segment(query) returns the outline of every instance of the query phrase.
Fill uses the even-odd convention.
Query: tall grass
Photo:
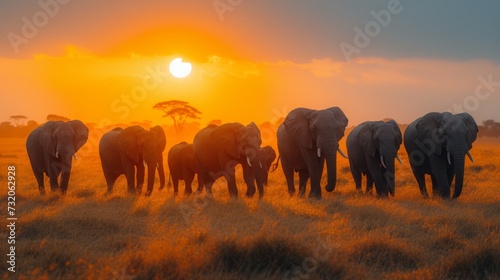
[[[203,196],[173,197],[173,190],[154,191],[151,198],[128,198],[124,178],[118,180],[114,195],[105,198],[106,187],[97,154],[93,152],[81,157],[73,169],[67,196],[63,197],[56,194],[40,198],[23,145],[23,139],[1,139],[0,162],[3,170],[0,174],[1,185],[6,186],[6,165],[17,165],[17,193],[17,273],[8,272],[6,261],[0,261],[3,278],[34,279],[308,279],[355,279],[376,278],[401,279],[500,279],[500,143],[477,141],[472,152],[476,163],[467,162],[464,187],[461,198],[454,201],[422,198],[409,167],[404,150],[399,153],[404,162],[396,169],[396,196],[379,200],[373,195],[357,195],[346,159],[338,158],[338,185],[333,193],[324,193],[321,201],[288,197],[285,181],[280,169],[271,174],[264,199],[230,199],[223,178],[213,186],[214,198],[208,199]],[[241,178],[238,183],[241,195],[245,192]],[[2,191],[0,199],[7,202],[6,191]]]

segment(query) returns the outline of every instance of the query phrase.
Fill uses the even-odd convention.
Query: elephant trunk
[[[259,157],[254,157],[254,158],[251,162],[251,166],[252,170],[257,186],[257,187],[259,194],[259,198],[262,198],[264,194],[264,180],[263,171],[265,167],[262,164],[258,158]]]
[[[388,192],[393,196],[394,196],[395,192],[395,155],[385,155],[381,157],[384,159],[385,165],[386,170],[384,174],[385,178],[384,178],[386,183]]]
[[[453,156],[455,167],[455,188],[453,196],[454,199],[459,197],[461,193],[463,185],[464,171],[465,158],[465,154],[461,153],[460,154],[456,154]]]
[[[327,183],[326,188],[325,186],[326,191],[331,192],[335,189],[336,183],[336,164],[337,152],[336,154],[337,149],[333,149],[333,151],[329,151],[328,153],[325,153],[325,156],[327,168]]]
[[[57,155],[60,160],[61,175],[60,184],[60,189],[62,194],[65,195],[67,191],[68,186],[71,173],[72,165],[72,157],[74,156],[75,152],[73,149],[69,149],[57,148]]]
[[[157,163],[149,162],[147,164],[148,171],[147,190],[145,195],[148,196],[150,196],[153,190],[154,183],[155,177],[155,172],[157,167]]]
[[[165,184],[165,175],[163,161],[163,156],[161,153],[159,158],[158,165],[158,171],[160,182],[160,190],[164,188]]]

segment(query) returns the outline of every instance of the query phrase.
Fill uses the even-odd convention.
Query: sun
[[[182,58],[175,58],[170,62],[169,66],[169,70],[172,75],[173,76],[177,78],[184,78],[188,76],[191,72],[192,71],[192,67],[191,63],[182,61]]]

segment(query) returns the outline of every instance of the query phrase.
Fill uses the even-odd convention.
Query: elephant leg
[[[412,171],[416,179],[422,196],[426,198],[429,198],[425,183],[425,175],[424,173],[419,171],[416,167],[412,166]]]
[[[201,193],[203,189],[204,184],[202,179],[201,178],[200,174],[198,172],[197,176],[197,180],[198,186],[197,193]]]
[[[446,159],[441,157],[437,157],[433,159],[432,158],[429,160],[431,169],[431,176],[434,176],[436,181],[437,187],[434,191],[438,194],[443,198],[450,198],[450,185],[449,185],[447,176]]]
[[[301,169],[303,170],[299,170],[299,197],[303,198],[305,196],[306,188],[307,183],[309,179],[309,173],[307,169]]]
[[[309,173],[309,174],[311,181],[311,190],[309,194],[309,198],[314,198],[321,199],[321,190],[320,186],[321,174],[322,169],[320,169],[319,163],[317,159],[315,158],[309,161],[308,167]]]
[[[37,181],[40,194],[40,195],[44,195],[46,194],[44,184],[44,173],[42,172],[35,171],[34,174],[36,178]]]
[[[451,188],[452,183],[455,176],[455,170],[454,166],[450,165],[449,164],[447,171],[447,175],[449,187]]]
[[[371,173],[372,183],[376,184],[375,185],[375,186],[377,193],[378,196],[388,196],[388,191],[386,186],[384,183],[384,179],[382,174],[383,173],[375,171],[377,172],[369,173],[370,175]]]
[[[131,195],[135,195],[136,193],[135,184],[134,186],[135,180],[135,166],[131,164],[127,164],[125,167],[125,173],[127,181],[128,193]]]
[[[106,194],[108,195],[113,193],[113,187],[116,180],[119,176],[121,174],[116,174],[108,172],[104,172],[107,185],[107,192]]]
[[[436,177],[432,174],[429,176],[431,177],[432,187],[432,191],[435,196],[437,193],[438,185]]]
[[[372,194],[372,191],[374,182],[372,177],[370,173],[367,173],[366,176],[366,194]]]
[[[246,196],[250,198],[251,197],[255,194],[256,190],[255,183],[255,176],[254,178],[252,167],[249,166],[245,164],[242,164],[243,168],[243,172],[244,180],[247,186],[247,189]]]
[[[141,163],[136,165],[137,172],[137,176],[136,181],[137,181],[136,186],[137,193],[139,194],[142,192],[142,188],[144,183],[145,177],[145,169],[144,164]]]
[[[361,192],[362,173],[351,163],[350,166],[351,173],[353,177],[355,184],[356,189],[358,193]]]
[[[211,190],[213,183],[214,185],[214,181],[211,180],[207,182],[206,181],[205,185],[207,196],[212,197],[213,197],[212,188]]]
[[[282,156],[282,160],[281,160],[283,172],[285,176],[287,184],[289,194],[291,195],[289,196],[293,196],[295,192],[294,181],[294,171],[292,167],[288,162],[284,156]]]
[[[234,197],[234,198],[238,197],[238,192],[236,184],[235,175],[235,171],[233,167],[232,169],[230,169],[225,173],[225,177],[228,185],[228,189],[229,191],[230,197]]]
[[[172,180],[174,192],[174,196],[177,196],[178,194],[178,193],[179,177],[175,176],[172,175]]]
[[[191,195],[192,193],[192,183],[194,178],[194,174],[189,174],[184,181],[185,181],[185,195]]]

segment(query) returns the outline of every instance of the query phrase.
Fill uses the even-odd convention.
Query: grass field
[[[380,200],[373,196],[356,194],[347,159],[339,157],[337,187],[333,193],[323,192],[323,200],[289,198],[281,168],[271,174],[264,200],[242,198],[245,188],[240,175],[238,183],[241,198],[230,201],[224,180],[220,178],[214,187],[214,199],[210,200],[203,196],[173,197],[172,190],[157,192],[157,186],[151,198],[127,197],[124,177],[120,178],[114,196],[104,197],[105,183],[97,153],[90,150],[78,160],[73,169],[67,196],[51,195],[40,197],[27,157],[23,139],[0,139],[0,177],[2,188],[1,196],[3,217],[7,216],[7,165],[16,165],[16,216],[16,273],[7,272],[7,228],[3,227],[1,271],[4,279],[239,279],[436,279],[500,279],[500,141],[477,140],[471,152],[475,159],[475,164],[467,160],[463,192],[458,200],[425,199],[421,197],[402,146],[399,154],[403,161],[396,169],[396,196]]]

